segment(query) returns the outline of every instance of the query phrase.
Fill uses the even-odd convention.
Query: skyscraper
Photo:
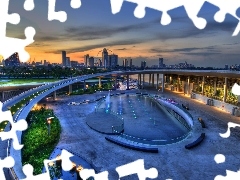
[[[108,60],[108,66],[106,67],[114,67],[118,65],[118,55],[112,54],[113,55],[109,55]]]
[[[128,60],[126,59],[124,59],[124,66],[127,67],[128,65]]]
[[[98,66],[101,67],[102,67],[102,63],[101,59],[98,59]]]
[[[62,66],[66,66],[66,51],[62,51]]]
[[[159,68],[163,68],[164,66],[163,62],[163,58],[159,58]]]
[[[130,69],[132,66],[132,59],[130,59]]]
[[[16,66],[20,66],[20,62],[18,53],[15,53],[3,61],[4,66],[12,66],[10,67]]]
[[[104,48],[102,52],[102,63],[105,68],[108,67],[108,53],[106,48]]]
[[[88,67],[89,63],[89,54],[88,54],[84,56],[84,63],[85,67]]]
[[[146,61],[141,61],[141,68],[144,69],[145,69],[146,65]]]
[[[70,58],[71,57],[66,57],[66,67],[71,67]]]
[[[94,67],[94,57],[90,57],[89,60],[88,66],[90,67]]]

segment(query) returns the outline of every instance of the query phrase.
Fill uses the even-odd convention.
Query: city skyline
[[[133,64],[139,66],[142,61],[146,61],[150,66],[158,63],[158,58],[164,58],[164,63],[169,64],[176,64],[186,61],[197,66],[211,66],[222,67],[226,64],[230,65],[239,63],[239,55],[238,50],[240,46],[238,39],[239,35],[232,38],[232,34],[237,24],[237,20],[228,14],[224,23],[216,23],[213,18],[218,8],[206,2],[199,14],[199,17],[203,17],[207,19],[208,23],[204,30],[200,30],[196,28],[186,14],[184,8],[178,8],[169,12],[172,18],[171,24],[166,26],[160,25],[161,12],[146,9],[146,16],[141,19],[137,19],[133,14],[136,5],[124,1],[122,9],[118,14],[113,15],[111,11],[110,0],[95,1],[91,0],[82,0],[82,5],[80,9],[75,10],[70,7],[69,1],[61,2],[56,1],[56,11],[63,10],[67,12],[68,18],[66,22],[53,21],[49,22],[47,19],[47,1],[35,2],[35,9],[31,12],[26,12],[23,8],[24,0],[12,0],[10,3],[9,11],[21,14],[21,21],[19,25],[14,25],[8,24],[7,29],[7,36],[24,38],[23,36],[25,27],[29,26],[33,26],[36,30],[35,42],[25,49],[30,53],[31,59],[38,61],[45,58],[47,61],[61,63],[62,59],[61,52],[66,51],[68,57],[72,60],[76,60],[80,62],[84,62],[84,55],[88,54],[91,56],[96,57],[99,51],[105,48],[109,49],[121,59],[133,59]]]

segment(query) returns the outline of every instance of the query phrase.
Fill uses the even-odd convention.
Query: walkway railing
[[[136,137],[122,133],[121,134],[120,136],[124,138],[125,139],[136,142],[137,143],[139,143],[149,145],[164,145],[176,143],[186,138],[190,133],[189,131],[188,133],[178,137],[170,139],[163,139],[155,140],[147,139]]]

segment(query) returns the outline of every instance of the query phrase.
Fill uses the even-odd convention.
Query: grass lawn
[[[34,168],[34,174],[36,175],[42,173],[42,169],[44,165],[43,163],[44,159],[48,159],[50,155],[53,151],[55,147],[59,140],[61,131],[61,126],[59,121],[54,114],[53,110],[49,109],[41,108],[41,109],[33,111],[31,111],[26,119],[28,123],[29,126],[27,130],[23,132],[22,138],[22,142],[24,146],[22,150],[22,161],[23,165],[27,164],[31,164]],[[48,125],[46,121],[48,117],[52,117],[51,122],[50,129],[48,132]]]
[[[0,85],[4,85],[5,86],[10,85],[21,84],[25,84],[36,83],[51,82],[57,81],[60,79],[37,79],[33,78],[35,79],[5,79],[0,81]]]

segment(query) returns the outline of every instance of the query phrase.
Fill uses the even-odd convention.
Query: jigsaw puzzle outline
[[[226,13],[231,15],[240,21],[240,18],[236,15],[236,11],[240,6],[240,0],[230,0],[226,2],[225,0],[201,0],[197,1],[185,0],[174,1],[176,0],[165,1],[153,0],[148,1],[140,0],[111,0],[112,13],[114,14],[118,13],[121,9],[123,2],[126,1],[137,4],[134,14],[137,18],[143,18],[145,15],[145,9],[146,7],[163,12],[160,23],[163,25],[167,25],[171,22],[171,18],[168,13],[168,11],[176,8],[182,6],[185,8],[188,16],[192,21],[195,26],[199,29],[205,28],[207,23],[206,19],[197,16],[205,2],[208,2],[220,8],[220,10],[214,16],[215,21],[222,23],[225,20]],[[0,16],[5,18],[0,18],[0,39],[3,43],[4,47],[0,45],[0,53],[5,59],[14,53],[18,51],[21,62],[29,59],[29,55],[24,48],[34,42],[34,37],[36,32],[33,27],[27,27],[25,30],[26,39],[21,39],[6,37],[6,25],[8,22],[15,25],[20,22],[20,16],[16,13],[8,14],[8,10],[9,0],[0,0]],[[21,149],[23,145],[20,145],[17,139],[16,134],[17,129],[21,131],[27,129],[26,121],[23,119],[15,123],[14,122],[8,111],[2,112],[1,108],[0,113],[6,113],[6,116],[12,126],[11,133],[1,132],[0,136],[2,140],[13,139],[13,147],[17,150]],[[153,177],[157,177],[157,172],[155,168],[144,170],[144,161],[140,159],[134,162],[115,168],[121,178],[132,173],[141,173],[137,170],[128,171],[133,164],[143,171],[148,171],[153,173]],[[56,0],[48,0],[49,4],[48,9],[48,21],[57,20],[64,23],[67,19],[67,13],[63,11],[56,12],[55,9]],[[32,11],[35,7],[34,0],[25,0],[24,7],[25,11]],[[71,0],[70,4],[72,8],[76,9],[81,7],[81,0]],[[9,162],[4,166],[11,167],[14,165],[14,159],[10,156],[0,161]],[[225,155],[216,155],[214,160],[218,163],[222,163],[225,162]],[[225,138],[230,136],[230,127],[240,126],[235,124],[228,124],[228,130],[225,134]],[[240,30],[240,24],[239,22],[232,35],[233,36],[237,36]],[[32,166],[28,164],[24,169],[32,171]],[[233,94],[240,95],[240,91],[232,89]],[[53,160],[45,160],[44,164],[48,163]],[[138,174],[139,178],[143,178],[145,173],[141,175]],[[106,177],[107,171],[101,173]],[[64,163],[67,168],[71,164]],[[232,173],[227,170],[227,175]],[[12,44],[16,44],[13,48]],[[2,102],[0,106],[2,109]],[[0,178],[2,175],[0,171]],[[1,171],[3,167],[1,165]]]
[[[134,16],[137,18],[143,18],[145,15],[145,8],[148,8],[162,12],[162,15],[160,23],[163,25],[167,25],[171,23],[171,18],[167,11],[169,11],[179,7],[184,7],[189,18],[198,29],[203,29],[206,27],[207,23],[206,19],[197,16],[205,2],[207,2],[215,6],[219,7],[220,10],[214,15],[214,17],[215,21],[220,23],[224,21],[227,14],[231,15],[239,21],[238,25],[236,26],[235,30],[232,35],[233,36],[237,36],[240,30],[240,17],[237,16],[236,12],[237,10],[240,6],[240,1],[238,0],[200,0],[196,1],[186,0],[177,0],[179,1],[173,0],[160,0],[162,1],[156,0],[147,0],[149,1],[141,0],[110,0],[111,5],[112,13],[115,14],[120,12],[124,1],[136,4],[137,6],[134,11]]]

